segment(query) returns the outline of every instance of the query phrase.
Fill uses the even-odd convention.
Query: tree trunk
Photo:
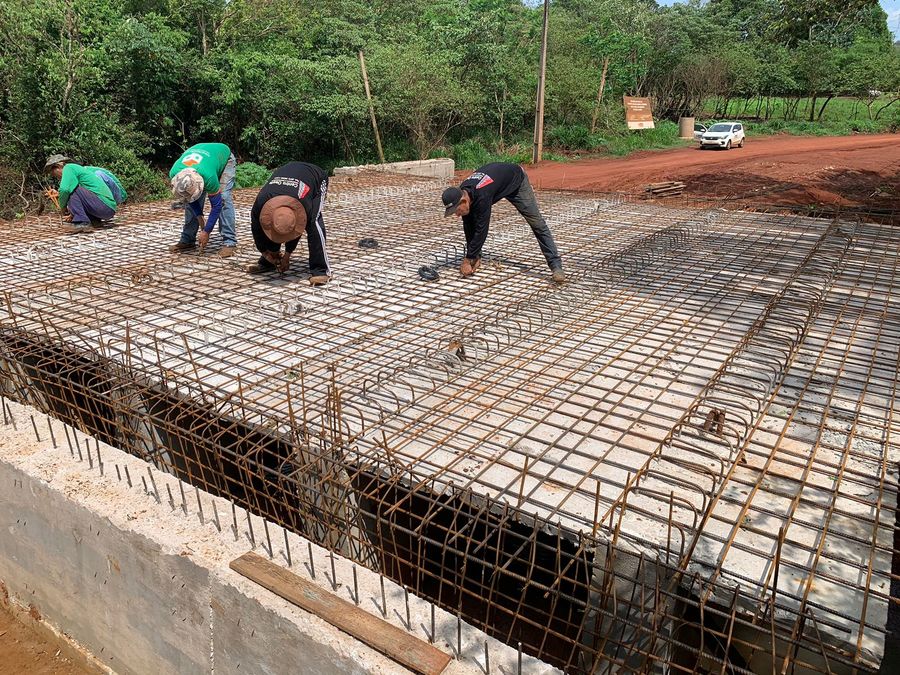
[[[596,123],[600,108],[606,81],[607,71],[610,58],[611,57],[607,56],[604,59],[600,84],[598,91],[597,100],[594,109],[591,122],[590,133],[594,135],[596,128]]]
[[[830,101],[835,96],[829,95],[825,100],[822,105],[819,111],[817,119],[821,122],[822,118],[825,108]]]
[[[810,96],[809,117],[809,122],[813,122],[815,119],[815,109],[817,98],[818,97],[814,94]]]
[[[875,120],[879,119],[880,115],[883,111],[897,102],[900,101],[900,97],[896,97],[878,109],[875,116]]]

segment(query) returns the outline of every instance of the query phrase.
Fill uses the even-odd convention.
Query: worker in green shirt
[[[45,171],[49,172],[59,183],[59,190],[47,193],[57,202],[59,207],[66,214],[65,219],[70,222],[64,226],[69,233],[77,233],[90,230],[92,224],[100,225],[111,220],[115,215],[118,205],[117,201],[104,178],[98,175],[98,167],[86,167],[76,164],[68,157],[59,154],[50,156],[45,165]],[[125,193],[122,189],[123,201]]]
[[[170,247],[171,252],[180,252],[194,248],[199,243],[201,251],[207,245],[210,234],[218,221],[223,244],[219,252],[220,257],[232,257],[237,244],[235,230],[235,212],[232,196],[235,179],[236,160],[228,146],[220,143],[200,143],[187,149],[172,166],[170,173],[172,193],[185,212],[184,226],[179,242]],[[211,205],[208,218],[204,220],[204,203],[207,196]]]

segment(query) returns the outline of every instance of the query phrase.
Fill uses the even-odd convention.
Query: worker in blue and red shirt
[[[289,162],[275,170],[269,180],[261,189],[251,209],[251,230],[255,245],[261,256],[256,264],[249,267],[248,271],[255,274],[273,271],[286,272],[290,264],[290,258],[304,232],[307,237],[309,260],[309,283],[315,287],[328,283],[332,273],[325,244],[326,238],[323,211],[329,183],[327,173],[315,164],[300,162]]]
[[[524,170],[518,165],[510,163],[491,163],[479,168],[458,187],[450,187],[443,192],[442,199],[445,209],[445,216],[456,215],[461,217],[466,240],[466,252],[460,268],[462,276],[467,277],[473,275],[480,265],[482,251],[488,232],[493,204],[506,198],[525,219],[531,228],[552,273],[553,280],[559,284],[565,281],[561,259],[551,232],[539,209],[534,192]]]

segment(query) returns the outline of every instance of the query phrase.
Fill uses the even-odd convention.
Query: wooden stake
[[[593,112],[590,133],[594,135],[596,128],[596,123],[601,103],[604,90],[610,57],[606,56],[604,59],[600,85],[598,91],[597,101]]]
[[[542,39],[537,96],[533,154],[532,162],[537,163],[542,160],[544,121],[544,103],[548,28],[549,12],[549,0],[544,0],[543,16]]]
[[[363,51],[359,49],[359,57],[365,90],[369,108],[370,117],[375,137],[379,158],[381,163],[385,163],[385,158],[382,146],[370,90],[369,82],[366,69]]]

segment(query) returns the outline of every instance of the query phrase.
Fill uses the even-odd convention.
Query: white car
[[[699,140],[700,148],[703,149],[709,147],[730,149],[733,147],[743,147],[745,139],[744,129],[742,123],[732,122],[723,122],[714,124],[701,134]]]
[[[694,140],[699,142],[703,134],[707,132],[708,128],[704,125],[700,123],[695,123],[694,126],[693,136]]]

